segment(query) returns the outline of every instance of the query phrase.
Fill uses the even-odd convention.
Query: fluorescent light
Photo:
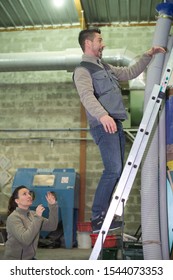
[[[53,1],[55,6],[60,7],[64,4],[64,0],[55,0]]]

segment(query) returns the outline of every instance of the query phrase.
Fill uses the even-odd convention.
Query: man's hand
[[[106,132],[113,133],[115,133],[117,130],[117,126],[113,118],[107,115],[104,116],[103,115],[100,119],[100,123],[101,122]]]
[[[147,54],[151,56],[152,56],[158,53],[166,53],[166,52],[165,48],[158,46],[153,46],[152,48],[147,51]]]

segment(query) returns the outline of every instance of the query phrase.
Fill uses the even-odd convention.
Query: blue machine
[[[45,196],[48,191],[54,193],[57,198],[58,203],[59,207],[59,221],[62,220],[64,236],[65,244],[66,248],[73,248],[74,235],[76,234],[77,212],[78,207],[79,209],[79,174],[73,169],[47,169],[25,168],[18,168],[14,178],[12,188],[12,192],[17,186],[24,185],[30,189],[34,196],[32,207],[34,210],[40,203],[45,207],[44,216],[48,217],[48,207],[47,202]],[[41,232],[41,235],[49,234],[47,232]]]

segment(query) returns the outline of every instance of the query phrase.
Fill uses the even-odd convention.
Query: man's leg
[[[91,133],[96,143],[99,147],[104,167],[104,171],[103,172],[96,190],[93,204],[92,209],[92,220],[100,215],[105,215],[109,206],[110,200],[116,184],[120,177],[122,170],[123,166],[124,148],[125,140],[124,133],[122,129],[122,124],[119,122],[117,122],[118,130],[115,134],[106,133],[102,125],[98,126],[91,130]]]

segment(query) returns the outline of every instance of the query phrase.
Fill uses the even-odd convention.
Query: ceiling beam
[[[86,160],[87,154],[87,143],[84,139],[85,139],[87,135],[87,132],[85,131],[81,131],[80,134],[81,138],[84,138],[80,142],[80,171],[79,169],[80,175],[80,184],[79,203],[79,215],[78,219],[80,222],[84,222],[85,218],[85,206],[86,182],[86,164],[87,158]],[[84,15],[84,10],[82,9],[81,0],[74,0],[75,6],[78,13],[79,20],[81,29],[83,30],[86,29],[86,23]],[[87,127],[87,122],[85,110],[82,104],[81,105],[80,116],[80,120],[81,128]]]
[[[74,2],[78,15],[81,29],[84,30],[82,29],[86,29],[86,20],[84,15],[84,11],[82,7],[81,0],[74,0]]]

